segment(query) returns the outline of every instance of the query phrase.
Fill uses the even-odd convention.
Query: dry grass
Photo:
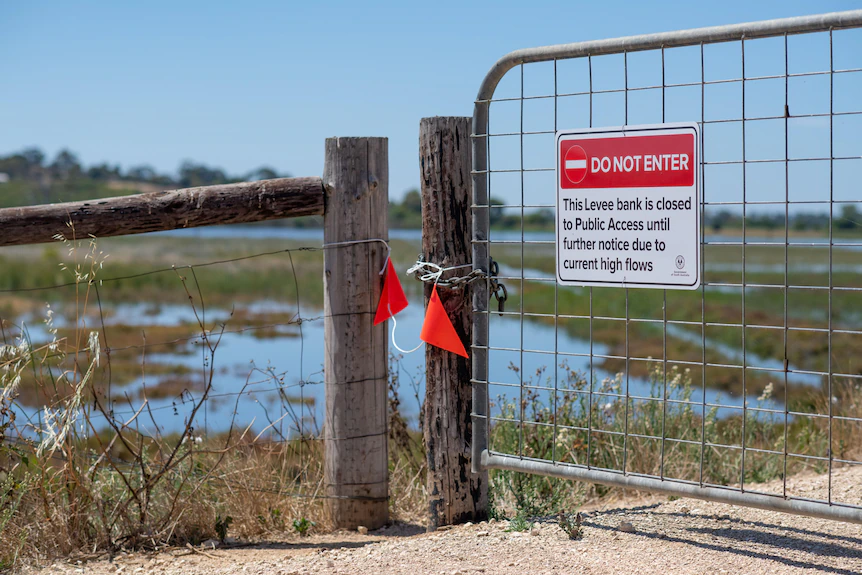
[[[10,443],[15,416],[6,408],[0,414],[0,420],[7,422],[0,433],[8,435],[0,448],[0,566],[9,567],[22,557],[37,560],[129,549],[150,549],[220,538],[219,524],[226,525],[226,536],[256,540],[275,533],[298,531],[304,523],[314,531],[329,531],[323,475],[323,441],[319,438],[299,438],[282,441],[261,440],[262,434],[240,429],[204,440],[188,432],[168,437],[145,436],[118,422],[112,431],[88,436],[73,428],[53,445],[42,442],[20,440]],[[408,429],[397,409],[397,395],[391,403],[390,478],[392,520],[417,521],[425,507],[424,458],[420,435]],[[90,423],[86,414],[82,414],[86,426]],[[81,393],[88,403],[94,398]]]
[[[9,567],[22,557],[30,561],[131,549],[154,549],[166,546],[192,544],[219,537],[217,523],[228,519],[227,536],[243,539],[261,539],[273,534],[298,531],[294,522],[308,521],[312,531],[324,532],[330,529],[323,479],[323,440],[307,438],[274,443],[241,434],[218,437],[198,444],[193,437],[175,437],[158,442],[124,432],[124,441],[132,451],[104,444],[96,449],[78,441],[70,441],[48,457],[39,456],[37,444],[21,443],[4,446],[1,467],[5,470],[0,499],[0,566]],[[405,452],[404,436],[393,435],[390,445],[391,518],[395,521],[418,521],[425,506],[424,455],[415,445],[416,432],[409,432],[410,449]],[[143,456],[133,446],[147,444]],[[173,453],[176,464],[168,463]]]
[[[524,377],[525,392],[521,398],[496,397],[493,401],[501,419],[491,429],[490,443],[493,451],[561,462],[612,470],[738,487],[743,474],[739,446],[749,447],[744,470],[744,484],[762,483],[805,472],[826,473],[830,441],[834,458],[862,462],[862,386],[858,381],[834,378],[831,402],[824,390],[810,389],[810,411],[788,418],[787,430],[782,415],[738,410],[722,417],[714,406],[703,412],[697,402],[691,402],[694,389],[690,372],[673,366],[668,370],[666,387],[661,364],[656,365],[650,373],[652,401],[625,399],[622,374],[604,380],[597,391],[606,394],[590,402],[588,377],[563,365],[568,375],[559,382],[560,396],[555,407],[530,387],[553,385],[543,369]],[[496,471],[491,474],[493,513],[499,517],[550,515],[569,511],[606,496],[610,488],[508,471]],[[666,393],[670,403],[658,401]],[[759,401],[769,400],[769,389]],[[830,410],[834,417],[830,434]],[[785,435],[788,457],[785,467]],[[709,444],[702,450],[702,438]]]

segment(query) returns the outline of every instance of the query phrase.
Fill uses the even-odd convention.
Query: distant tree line
[[[157,172],[154,168],[148,165],[133,166],[124,171],[120,166],[104,163],[87,167],[83,166],[76,155],[72,152],[64,149],[51,161],[47,161],[45,154],[39,148],[31,148],[4,157],[0,156],[0,173],[5,173],[13,180],[24,180],[39,181],[45,178],[62,180],[81,179],[96,181],[122,181],[145,182],[167,187],[175,186],[189,187],[284,177],[271,167],[263,166],[243,175],[233,176],[227,174],[224,170],[189,161],[182,162],[176,176]]]
[[[813,231],[828,232],[830,225],[830,216],[828,212],[808,212],[792,214],[787,218],[789,230],[797,232]],[[837,204],[832,216],[832,228],[838,231],[862,231],[862,216],[856,204]],[[704,225],[707,232],[718,233],[728,230],[739,231],[743,226],[743,218],[741,214],[732,212],[728,210],[721,210],[715,213],[704,215]],[[746,228],[773,231],[785,230],[785,213],[769,212],[771,213],[747,213],[744,220]]]
[[[0,174],[6,174],[10,181],[0,185],[0,207],[5,207],[93,199],[160,189],[182,188],[287,177],[270,167],[263,166],[242,175],[229,175],[223,169],[189,161],[182,162],[176,175],[159,173],[152,166],[140,165],[123,170],[120,166],[104,163],[87,167],[69,150],[61,150],[53,160],[48,160],[43,152],[35,147],[6,156],[0,156]],[[414,188],[407,191],[401,201],[389,202],[389,223],[392,228],[422,228],[420,191]],[[519,208],[505,208],[503,200],[491,197],[490,227],[505,230],[521,230],[522,214]],[[743,226],[742,214],[727,209],[705,214],[703,224],[708,233],[740,230]],[[832,224],[837,231],[862,232],[862,214],[855,204],[841,204],[833,215]],[[797,232],[829,230],[829,213],[794,213],[789,216],[789,229]],[[756,212],[745,214],[746,229],[778,231],[785,228],[785,214]],[[549,209],[527,210],[523,213],[523,228],[528,231],[552,231],[554,227],[554,211]],[[321,218],[312,217],[261,223],[265,225],[312,227],[323,225]]]
[[[391,228],[421,228],[421,198],[418,190],[412,189],[405,194],[403,201],[390,203],[389,220]],[[506,205],[501,199],[492,197],[489,217],[491,228],[502,230],[521,230],[522,213],[518,207],[502,207]],[[793,213],[789,217],[789,230],[796,232],[828,232],[830,221],[828,212]],[[707,233],[720,233],[724,231],[737,232],[742,229],[743,220],[742,216],[727,209],[704,215],[704,226]],[[832,223],[835,230],[842,231],[862,231],[862,214],[855,204],[837,204]],[[781,212],[758,212],[745,214],[745,224],[747,229],[771,231],[785,230],[785,213]],[[552,209],[525,210],[523,217],[523,226],[526,231],[554,231],[554,213]]]
[[[405,194],[401,202],[390,201],[389,210],[389,225],[393,228],[421,228],[422,223],[421,210],[421,197],[418,189],[411,188]],[[490,209],[490,225],[496,229],[520,229],[521,216],[520,211],[509,208],[498,207]],[[530,211],[524,215],[525,230],[554,230],[554,215],[552,210]],[[504,202],[497,198],[491,198],[491,206],[505,206]]]

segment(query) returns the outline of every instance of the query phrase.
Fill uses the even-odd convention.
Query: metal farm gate
[[[473,290],[473,468],[511,470],[862,523],[862,508],[832,486],[833,476],[862,461],[862,391],[862,213],[862,58],[862,10],[521,50],[508,54],[494,65],[481,84],[473,115],[473,268],[491,272],[484,289]],[[554,137],[560,129],[664,123],[698,122],[701,137],[700,286],[696,291],[564,286],[556,283],[554,238],[534,230],[554,216],[556,196]],[[806,468],[826,475],[821,488],[798,492],[786,478]],[[490,302],[490,294],[505,299],[501,284],[509,290],[506,306]]]

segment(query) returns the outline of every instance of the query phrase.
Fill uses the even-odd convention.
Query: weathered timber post
[[[426,389],[423,425],[428,464],[427,487],[429,495],[429,531],[440,526],[487,519],[488,495],[487,472],[471,474],[470,452],[472,439],[472,421],[471,361],[428,344],[426,348]],[[463,265],[471,263],[471,192],[470,117],[435,117],[421,119],[419,140],[420,154],[422,213],[422,250],[427,260],[445,266]],[[469,351],[472,335],[472,311],[469,287],[449,290],[438,287],[438,294],[462,342]],[[431,293],[431,285],[425,284],[426,306]],[[469,274],[469,269],[453,272],[457,275]]]
[[[374,530],[388,522],[387,368],[388,352],[386,324],[372,325],[382,286],[380,272],[387,253],[384,243],[372,242],[326,248],[324,254],[325,354],[325,447],[324,476],[329,514],[336,528],[355,528],[361,525]],[[379,238],[388,240],[388,140],[384,138],[327,138],[323,181],[326,195],[324,243],[329,244]]]

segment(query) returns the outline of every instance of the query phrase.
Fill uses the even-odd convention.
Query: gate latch
[[[496,299],[498,303],[498,311],[502,318],[503,315],[505,303],[508,297],[508,293],[506,287],[496,279],[499,274],[499,264],[491,258],[489,258],[490,262],[489,266],[490,292]]]

